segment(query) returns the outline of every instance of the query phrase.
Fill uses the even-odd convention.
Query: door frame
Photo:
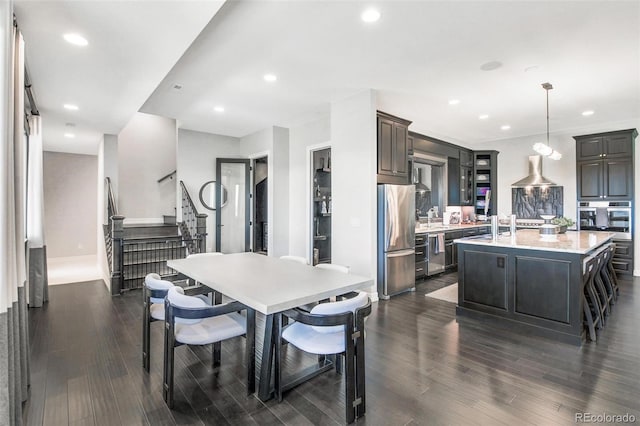
[[[267,151],[262,154],[258,154],[254,156],[250,156],[251,166],[251,196],[252,200],[251,207],[251,230],[250,228],[251,251],[256,252],[255,242],[256,234],[255,236],[256,224],[256,202],[255,189],[256,185],[255,178],[256,162],[257,160],[266,159],[267,165],[267,179],[270,179],[269,170],[270,157]],[[272,218],[269,215],[269,206],[270,192],[267,187],[267,207],[266,205],[268,225]],[[268,256],[269,252],[268,245],[266,249]]]
[[[245,246],[244,251],[246,252],[250,250],[250,224],[251,212],[250,187],[252,184],[250,178],[250,160],[242,158],[216,158],[216,251],[220,253],[221,241],[221,227],[223,226],[221,223],[221,189],[221,163],[240,163],[245,165]]]

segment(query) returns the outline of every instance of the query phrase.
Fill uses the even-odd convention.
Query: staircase
[[[143,285],[145,276],[149,273],[157,273],[167,280],[174,280],[178,277],[166,264],[167,260],[183,258],[187,256],[187,248],[185,242],[179,234],[177,225],[137,225],[123,226],[124,238],[122,245],[123,283],[122,290],[139,288]]]

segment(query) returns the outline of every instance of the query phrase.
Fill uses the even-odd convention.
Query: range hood
[[[416,172],[416,178],[414,179],[416,192],[430,192],[430,190],[422,181],[422,169],[418,167],[415,168]]]
[[[535,156],[529,156],[529,175],[522,179],[512,184],[513,187],[527,187],[531,186],[535,187],[546,186],[555,186],[556,184],[546,178],[542,175],[542,156],[537,155]]]

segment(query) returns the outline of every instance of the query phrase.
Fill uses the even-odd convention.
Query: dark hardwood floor
[[[599,414],[631,414],[640,422],[640,279],[621,282],[619,300],[597,342],[575,347],[535,337],[500,331],[472,319],[456,320],[454,303],[424,297],[425,293],[456,281],[456,274],[448,274],[419,284],[416,291],[376,303],[367,323],[366,347],[367,415],[357,423],[372,425],[574,424],[576,412]],[[222,368],[210,368],[211,349],[179,347],[176,352],[176,408],[169,411],[161,396],[162,355],[162,325],[152,324],[151,374],[144,373],[141,363],[141,294],[135,290],[111,299],[101,281],[50,287],[50,302],[41,309],[30,309],[32,395],[25,406],[27,425],[171,425],[175,424],[256,425],[328,425],[344,423],[343,378],[332,370],[286,393],[283,402],[262,402],[245,394],[242,337],[223,344]],[[288,361],[294,364],[300,355],[290,351]]]

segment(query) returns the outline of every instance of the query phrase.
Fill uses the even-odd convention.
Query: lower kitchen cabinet
[[[624,275],[633,275],[633,240],[613,240],[616,246],[612,262],[613,267],[617,274]]]

